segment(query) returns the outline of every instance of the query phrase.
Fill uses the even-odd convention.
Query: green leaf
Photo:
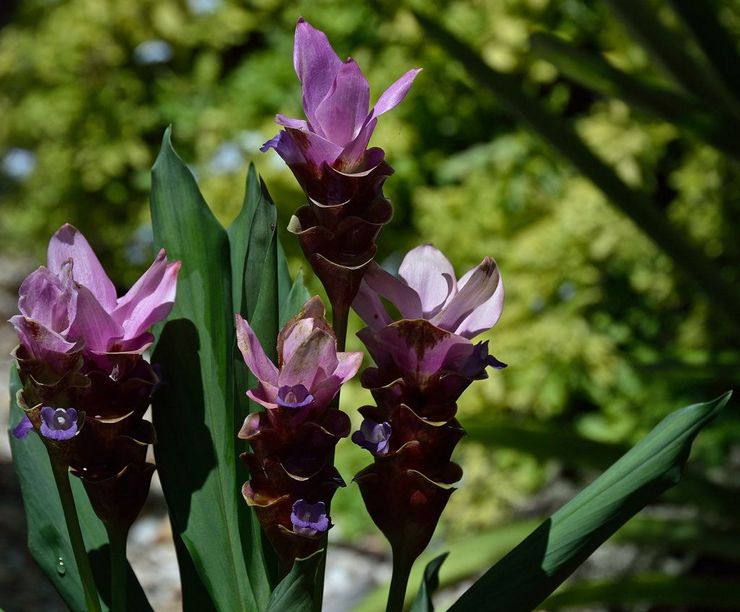
[[[538,32],[529,39],[533,53],[555,65],[560,72],[577,82],[607,97],[619,98],[638,109],[685,129],[696,137],[713,145],[722,151],[740,159],[740,146],[736,138],[731,137],[735,131],[726,127],[734,121],[731,117],[722,117],[703,108],[700,102],[664,87],[648,84],[615,68],[599,55],[581,50],[554,36]]]
[[[255,287],[247,294],[246,269],[250,238],[256,212],[260,206],[261,200],[261,194],[254,164],[250,164],[248,171],[242,208],[227,230],[229,240],[232,277],[232,289],[233,311],[241,313],[247,319],[249,312],[253,311],[257,296],[257,291]],[[251,310],[247,305],[251,302]]]
[[[52,583],[70,609],[83,611],[86,607],[83,589],[68,536],[61,504],[57,491],[47,453],[43,443],[36,434],[32,433],[20,440],[10,436],[14,467],[20,483],[28,531],[28,548],[39,566]],[[108,610],[110,599],[110,571],[109,542],[105,528],[92,509],[82,484],[76,477],[70,477],[80,525],[104,608]],[[151,607],[134,573],[129,568],[128,579],[128,598],[133,610],[151,611]],[[10,370],[10,423],[15,426],[24,416],[23,410],[17,405],[16,394],[21,386],[14,364]]]
[[[541,461],[554,460],[576,468],[604,470],[629,449],[628,445],[593,440],[552,424],[506,419],[473,420],[466,422],[465,427],[471,440],[497,448],[507,448],[527,453]],[[682,486],[667,493],[664,499],[700,508],[704,512],[712,513],[726,521],[735,515],[734,511],[740,491],[735,487],[714,483],[695,470],[689,469],[683,479]]]
[[[700,2],[693,0],[670,0],[671,5],[676,13],[680,16],[686,28],[692,32],[695,40],[711,64],[719,78],[718,82],[734,95],[735,103],[740,103],[740,82],[737,72],[740,61],[736,38],[720,23],[719,16],[720,7],[715,0],[704,0]]]
[[[547,599],[543,605],[543,609],[554,610],[566,607],[570,610],[580,606],[619,607],[646,604],[674,609],[684,609],[696,607],[706,610],[740,610],[740,598],[736,580],[709,578],[699,578],[683,576],[641,575],[618,580],[581,582],[568,588],[560,590]]]
[[[281,303],[280,312],[280,323],[281,327],[293,316],[298,312],[310,297],[309,292],[305,285],[303,271],[301,268],[296,275],[295,280],[290,287],[289,291],[285,298]]]
[[[724,560],[740,565],[740,533],[736,530],[715,527],[704,523],[703,516],[688,520],[661,519],[637,516],[621,528],[614,536],[614,540],[659,549],[680,550]]]
[[[596,549],[639,510],[679,481],[694,438],[703,427],[715,418],[730,398],[730,392],[710,402],[692,405],[669,415],[640,442],[580,493],[548,519],[503,559],[487,571],[452,607],[453,612],[468,609],[527,610],[535,608]]]
[[[684,271],[686,278],[692,282],[710,298],[717,311],[723,313],[728,323],[738,329],[740,322],[736,314],[740,309],[740,290],[726,281],[715,264],[698,248],[670,224],[664,215],[643,192],[632,189],[605,163],[592,152],[570,126],[547,109],[542,102],[525,92],[517,78],[494,70],[483,61],[477,52],[430,17],[414,11],[426,34],[462,65],[479,87],[487,88],[513,116],[517,117],[538,136],[567,159],[602,192],[615,207],[630,218],[647,236],[673,260],[677,268]]]
[[[727,97],[724,91],[704,64],[696,60],[692,54],[687,51],[687,37],[675,29],[669,29],[662,21],[655,6],[642,0],[606,0],[614,13],[666,71],[685,91],[704,100],[705,104],[714,101],[732,104],[732,100]]]
[[[537,526],[538,521],[527,520],[508,523],[484,532],[444,542],[444,546],[449,552],[449,556],[439,575],[441,587],[456,584],[465,579],[478,574],[505,555],[508,551]],[[388,592],[387,582],[373,591],[354,608],[354,612],[374,612],[383,608]],[[433,561],[436,553],[427,551],[419,557],[412,570],[409,582],[413,584],[420,583],[423,579],[423,567]],[[410,590],[406,597],[406,603],[410,605],[412,596]]]
[[[258,178],[254,165],[250,164],[242,209],[228,230],[233,275],[232,286],[234,312],[248,320],[266,351],[274,360],[279,312],[278,277],[280,272],[277,257],[276,208],[263,182]],[[243,502],[238,509],[242,536],[247,539],[243,543],[253,591],[261,609],[266,605],[271,593],[271,581],[277,574],[277,559],[271,545],[265,538],[253,512]],[[248,400],[244,393],[258,384],[255,377],[249,372],[238,349],[234,344],[234,374],[237,409],[235,416],[235,432],[239,429],[248,413],[259,409],[258,405]],[[243,463],[237,459],[235,468],[240,482],[248,480],[249,476]],[[289,277],[286,264],[284,273]]]
[[[239,508],[243,503],[234,468],[236,454],[235,407],[232,348],[235,342],[228,234],[215,218],[202,197],[193,176],[172,148],[168,129],[153,169],[151,203],[155,246],[166,248],[169,257],[181,261],[175,306],[159,335],[152,361],[161,368],[163,383],[153,402],[154,421],[158,435],[155,451],[178,550],[186,609],[256,609],[256,602],[250,584],[241,544]]]
[[[314,589],[317,588],[316,582],[319,563],[324,554],[323,548],[304,559],[297,559],[290,572],[278,585],[274,591],[265,612],[312,612],[314,608]]]
[[[411,612],[434,612],[434,608],[432,598],[433,594],[439,586],[439,572],[442,565],[449,553],[446,552],[440,555],[427,564],[425,569],[420,588],[411,607]]]
[[[242,209],[228,229],[233,276],[233,298],[234,312],[238,312],[250,322],[256,308],[264,273],[271,270],[274,274],[276,267],[266,267],[266,263],[276,230],[277,215],[276,208],[263,182],[258,178],[254,165],[250,164],[248,172]]]

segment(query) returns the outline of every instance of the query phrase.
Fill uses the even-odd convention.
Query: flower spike
[[[348,309],[357,292],[363,273],[375,256],[375,240],[380,230],[392,218],[392,204],[383,196],[382,185],[394,170],[384,161],[385,154],[381,148],[367,148],[379,117],[402,102],[421,69],[409,70],[386,90],[371,110],[369,84],[354,59],[340,60],[325,35],[300,18],[295,29],[294,66],[302,88],[303,108],[306,120],[277,115],[275,120],[284,130],[262,146],[262,152],[273,148],[291,169],[306,195],[308,203],[299,209],[292,218],[288,229],[298,237],[304,253],[323,284],[335,311]]]
[[[345,483],[331,463],[334,448],[339,439],[349,434],[350,422],[346,414],[329,407],[341,386],[356,373],[361,364],[362,353],[337,352],[337,340],[325,317],[324,309],[319,298],[315,296],[305,304],[300,312],[284,326],[277,338],[278,365],[271,363],[248,322],[236,314],[237,343],[246,364],[258,380],[257,387],[246,392],[248,396],[263,407],[264,411],[252,413],[246,418],[238,436],[250,442],[251,451],[242,455],[252,478],[241,489],[246,502],[253,507],[261,524],[280,557],[284,571],[288,570],[296,558],[309,555],[318,549],[321,537],[331,526],[328,509],[333,493]]]
[[[20,286],[18,306],[21,313],[11,318],[20,342],[14,353],[23,387],[19,394],[19,404],[25,407],[25,417],[12,432],[17,437],[25,437],[32,429],[41,436],[53,461],[63,466],[82,479],[95,511],[105,524],[127,530],[140,510],[148,491],[153,466],[146,462],[146,447],[154,441],[152,425],[142,418],[159,378],[142,356],[153,340],[149,328],[166,317],[174,303],[179,262],[168,262],[164,250],[160,251],[152,265],[121,299],[87,240],[76,228],[67,223],[56,232],[49,243],[47,264],[32,272]]]
[[[373,263],[366,273],[353,306],[368,326],[358,333],[377,366],[366,369],[362,376],[362,384],[371,391],[378,405],[359,409],[364,418],[360,430],[353,434],[352,440],[372,454],[375,462],[355,476],[370,515],[392,545],[394,555],[410,564],[428,544],[441,514],[463,471],[449,458],[465,432],[455,417],[459,395],[476,379],[486,378],[486,367],[502,368],[506,366],[489,354],[487,342],[473,343],[470,339],[493,326],[499,319],[503,304],[503,286],[496,263],[488,257],[458,280],[451,264],[442,253],[429,244],[414,249],[405,256],[396,278]],[[384,298],[396,307],[402,318],[395,322],[382,302]]]

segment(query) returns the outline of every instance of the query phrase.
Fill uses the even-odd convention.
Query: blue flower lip
[[[55,408],[46,406],[41,409],[41,422],[40,433],[46,438],[58,441],[65,441],[70,439],[75,436],[78,430],[77,421],[77,411],[73,408]]]

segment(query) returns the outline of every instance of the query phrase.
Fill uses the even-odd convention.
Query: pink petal
[[[67,341],[63,336],[56,332],[47,328],[38,322],[21,315],[15,315],[8,321],[14,326],[21,345],[30,352],[33,357],[42,360],[46,360],[50,353],[68,353],[76,347],[76,343]]]
[[[252,373],[262,382],[270,385],[274,387],[278,387],[278,372],[277,368],[267,356],[264,351],[257,337],[247,322],[239,314],[235,314],[237,343],[246,364]]]
[[[302,85],[304,113],[310,122],[316,130],[315,110],[326,96],[331,88],[337,74],[342,66],[342,62],[333,49],[324,33],[314,28],[301,17],[296,24],[294,47],[294,68]]]
[[[354,302],[353,306],[365,323],[374,329],[378,329],[392,322],[392,318],[387,312],[380,299],[382,297],[388,299],[398,310],[402,318],[409,319],[422,318],[422,307],[419,295],[403,281],[390,274],[374,263],[366,271],[357,297]]]
[[[377,119],[369,117],[354,139],[346,145],[338,159],[338,164],[341,168],[354,169],[362,160],[373,132],[377,124]]]
[[[385,91],[380,97],[371,113],[371,117],[375,118],[396,107],[404,99],[415,79],[421,69],[412,69],[407,72],[389,87]]]
[[[436,316],[432,317],[431,322],[443,329],[455,331],[463,320],[477,308],[482,305],[493,296],[499,283],[500,277],[496,264],[490,257],[486,257],[477,267],[469,271],[460,281],[459,290]]]
[[[164,249],[162,249],[149,269],[144,273],[124,296],[118,300],[118,304],[112,315],[113,319],[124,329],[124,339],[135,338],[153,325],[166,317],[172,308],[175,298],[177,277],[181,262],[168,263]]]
[[[269,386],[271,385],[260,384],[256,389],[247,391],[246,394],[250,399],[268,409],[272,409],[277,408],[277,388]]]
[[[360,163],[376,126],[378,117],[398,105],[404,98],[408,92],[416,76],[422,69],[415,69],[409,71],[394,83],[382,94],[374,108],[366,118],[352,141],[345,145],[344,150],[338,160],[340,167],[353,168]]]
[[[342,386],[342,382],[338,376],[330,376],[319,381],[312,386],[311,393],[314,398],[314,405],[319,408],[327,407]]]
[[[338,364],[336,369],[333,374],[339,378],[343,384],[354,376],[361,366],[364,356],[362,352],[342,352],[337,354]]]
[[[295,350],[290,360],[285,362],[279,376],[279,382],[278,387],[302,384],[313,394],[313,386],[321,380],[328,377],[336,370],[338,363],[335,337],[327,331],[320,329],[314,329],[310,336]]]
[[[279,365],[290,361],[298,346],[306,340],[315,328],[330,329],[325,317],[325,309],[321,300],[318,296],[312,296],[303,306],[300,312],[287,322],[279,332],[277,342],[279,354]]]
[[[381,329],[392,322],[392,319],[385,308],[378,294],[368,286],[364,277],[360,285],[358,292],[351,306],[370,329],[377,330]],[[369,272],[366,270],[365,278]]]
[[[280,131],[275,137],[263,144],[260,148],[261,153],[267,152],[270,148],[274,148],[279,155],[289,166],[297,164],[305,163],[305,159],[301,151],[289,134],[285,131]]]
[[[286,127],[290,127],[296,129],[308,131],[309,130],[308,125],[306,121],[294,118],[291,118],[281,114],[277,114],[275,118],[275,122],[280,125]]]
[[[314,402],[316,406],[321,407],[327,406],[336,395],[342,385],[356,374],[360,367],[363,359],[363,353],[355,352],[343,352],[337,354],[337,366],[332,375],[316,382],[311,388],[311,392],[314,397]]]
[[[467,338],[472,338],[492,328],[498,321],[502,313],[504,298],[504,285],[499,273],[497,273],[498,281],[494,293],[484,302],[477,307],[465,318],[457,325],[456,333]],[[460,286],[464,287],[472,276],[474,270],[470,270],[459,282]]]
[[[94,294],[86,286],[79,286],[78,291],[76,315],[69,332],[68,337],[72,339],[79,337],[84,339],[86,349],[90,351],[106,351],[113,340],[122,339],[123,330],[113,319],[99,302]]]
[[[88,288],[103,307],[110,312],[115,308],[117,295],[113,284],[108,277],[94,252],[85,238],[78,230],[69,224],[65,224],[53,235],[48,248],[48,268],[55,273],[59,273],[67,260],[72,259],[73,263],[73,275],[76,282]]]
[[[389,326],[377,333],[374,339],[376,352],[385,353],[393,360],[400,371],[424,379],[453,365],[462,351],[472,351],[473,347],[470,341],[455,334],[437,328],[428,321],[400,321]]]
[[[451,264],[441,251],[428,244],[413,248],[404,258],[399,268],[399,275],[419,296],[423,313],[423,318],[430,319],[438,313],[450,295],[454,295],[457,290],[454,270]]]
[[[315,328],[313,319],[303,319],[296,322],[285,336],[282,345],[282,360],[284,364],[290,361],[300,345],[307,340]]]
[[[316,167],[321,167],[323,163],[332,164],[342,152],[342,148],[312,132],[304,131],[291,128],[286,128],[286,132],[292,140],[295,147],[299,150],[305,161]]]
[[[45,267],[40,267],[25,278],[19,290],[19,297],[18,306],[21,314],[40,323],[49,329],[62,334],[66,333],[74,319],[76,308],[76,292],[69,276],[71,266],[66,264],[62,273],[66,278],[62,280]]]
[[[315,110],[316,123],[312,125],[316,129],[320,128],[327,140],[342,147],[351,141],[360,131],[368,115],[369,97],[369,85],[361,70],[354,60],[350,59],[342,64],[328,93],[324,99]]]

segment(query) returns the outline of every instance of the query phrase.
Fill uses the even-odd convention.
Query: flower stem
[[[347,332],[349,311],[349,305],[332,305],[332,324],[337,340],[337,351],[342,353],[345,349]]]
[[[342,353],[345,349],[348,323],[349,306],[332,304],[332,324],[337,340],[337,351]],[[313,602],[313,609],[318,612],[322,609],[324,585],[326,568],[326,555],[328,547],[328,537],[324,535],[321,544],[324,550],[319,561],[316,576],[316,581]],[[340,389],[332,402],[332,407],[338,409],[340,404],[340,400],[341,388]],[[330,461],[333,466],[334,460],[333,452]]]
[[[394,552],[393,557],[393,570],[386,610],[386,612],[402,612],[404,604],[408,581],[413,563],[413,559],[409,562],[403,555],[399,555]]]
[[[73,495],[69,479],[68,466],[54,460],[50,457],[53,474],[60,498],[72,549],[84,592],[87,612],[101,612],[98,594],[80,527]]]
[[[106,526],[110,544],[111,574],[111,612],[126,612],[127,571],[126,542],[127,542],[128,530],[113,526]]]

